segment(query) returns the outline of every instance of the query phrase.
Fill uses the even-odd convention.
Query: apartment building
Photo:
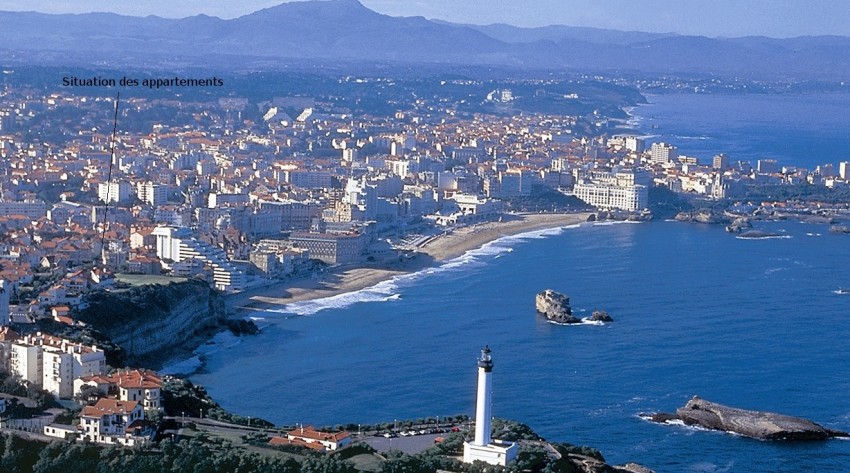
[[[106,369],[105,352],[94,345],[90,346],[77,343],[58,337],[39,332],[34,335],[27,335],[11,344],[10,355],[10,370],[28,383],[39,386],[60,398],[66,399],[72,397],[74,392],[74,381],[80,377],[104,373]]]
[[[157,239],[156,246],[156,255],[165,262],[177,263],[187,260],[198,260],[211,267],[213,274],[214,288],[223,291],[238,291],[243,289],[247,283],[244,272],[228,260],[227,256],[223,250],[199,241],[193,237],[189,229],[164,226],[158,226],[153,232]]]

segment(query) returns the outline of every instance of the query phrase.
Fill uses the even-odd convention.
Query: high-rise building
[[[472,463],[476,461],[482,461],[490,464],[504,466],[516,458],[518,449],[517,443],[491,439],[491,411],[492,389],[492,374],[493,364],[489,347],[485,346],[482,350],[478,362],[478,380],[476,410],[476,423],[474,440],[465,442],[463,459],[464,463]]]
[[[840,162],[839,165],[839,176],[843,179],[848,180],[846,179],[850,179],[850,162],[846,161],[844,162]]]
[[[677,152],[677,148],[673,145],[662,142],[653,143],[650,150],[651,162],[659,164],[663,164],[671,162],[676,156]]]
[[[757,161],[757,172],[760,174],[771,174],[779,172],[779,167],[777,161],[773,159],[762,159]]]
[[[817,166],[815,172],[823,177],[831,177],[835,176],[834,166],[830,163]]]
[[[124,202],[130,199],[132,191],[131,185],[128,182],[121,181],[117,182],[103,182],[98,184],[98,197],[101,202],[109,203],[110,202]]]
[[[729,167],[729,159],[727,155],[721,153],[715,156],[712,161],[712,168],[723,171]]]
[[[625,136],[624,147],[628,150],[637,153],[643,153],[645,149],[645,139],[635,136]]]
[[[164,185],[154,184],[151,182],[137,184],[137,195],[140,200],[152,206],[159,206],[167,203],[168,197],[168,187]]]
[[[74,380],[80,377],[104,373],[106,369],[105,352],[94,345],[85,345],[39,332],[34,335],[28,335],[12,343],[10,354],[10,370],[29,384],[36,385],[61,398],[70,398],[73,394]]]

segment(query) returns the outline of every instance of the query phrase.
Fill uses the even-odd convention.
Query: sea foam
[[[400,288],[410,286],[423,278],[447,272],[465,270],[485,264],[490,258],[494,259],[514,251],[513,246],[525,241],[541,239],[559,235],[568,229],[577,228],[582,224],[575,224],[558,227],[535,230],[515,235],[505,236],[468,251],[458,257],[448,260],[437,266],[423,269],[413,273],[396,276],[388,280],[360,290],[308,301],[293,302],[278,309],[264,309],[263,313],[295,314],[301,316],[311,316],[323,310],[344,308],[360,302],[388,302],[400,299]]]

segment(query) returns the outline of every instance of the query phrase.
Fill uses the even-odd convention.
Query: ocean
[[[783,237],[754,240],[738,239],[719,228],[667,221],[644,224],[589,224],[504,238],[446,264],[341,297],[294,304],[279,311],[254,314],[265,327],[261,335],[239,339],[222,337],[209,357],[204,372],[194,376],[226,409],[283,423],[369,423],[474,412],[476,356],[485,343],[491,346],[495,363],[493,414],[525,422],[548,439],[598,447],[610,462],[637,461],[661,472],[690,471],[797,472],[850,471],[850,442],[788,443],[761,442],[727,434],[652,424],[639,418],[639,413],[676,410],[694,395],[727,405],[805,416],[832,428],[850,429],[850,370],[845,344],[850,337],[849,296],[832,292],[850,285],[847,236],[827,233],[826,227],[789,222],[763,224]],[[595,309],[606,309],[616,321],[606,325],[557,326],[534,313],[534,295],[547,287],[570,295],[574,310],[587,315]]]
[[[850,93],[819,93],[803,95],[785,94],[772,95],[750,94],[679,94],[646,96],[650,104],[635,107],[630,125],[647,135],[650,142],[663,141],[677,146],[681,154],[700,158],[701,162],[710,164],[712,157],[719,153],[726,153],[732,161],[750,161],[755,166],[757,159],[776,159],[780,165],[797,166],[812,170],[819,165],[832,163],[837,173],[839,161],[850,161]]]
[[[761,442],[729,434],[647,423],[638,414],[674,410],[695,395],[731,406],[803,416],[832,428],[850,431],[850,366],[846,343],[850,338],[850,296],[834,292],[850,286],[850,237],[828,233],[827,227],[793,222],[760,223],[757,227],[781,236],[754,240],[735,238],[720,227],[672,222],[588,224],[503,238],[446,263],[357,292],[254,314],[264,331],[257,336],[238,338],[222,333],[207,350],[205,369],[191,376],[228,410],[285,424],[377,423],[403,419],[474,413],[477,354],[486,343],[494,350],[493,415],[525,422],[547,439],[597,447],[610,463],[637,462],[661,472],[850,472],[850,442],[841,440],[812,443]],[[848,95],[828,101],[845,105],[840,124],[831,120],[825,143],[813,162],[793,149],[807,149],[785,133],[796,126],[799,139],[820,134],[818,118],[806,121],[795,113],[809,108],[812,97],[800,97],[774,125],[766,123],[745,133],[750,120],[742,118],[724,122],[718,111],[750,110],[762,97],[724,96],[704,104],[715,119],[698,115],[700,96],[651,97],[655,104],[635,109],[640,127],[657,132],[691,156],[725,151],[735,159],[756,159],[763,154],[803,166],[842,156],[850,109]],[[596,309],[607,310],[616,321],[605,325],[557,326],[535,314],[534,295],[547,287],[570,295],[573,309],[586,316]],[[705,139],[676,140],[687,135]]]

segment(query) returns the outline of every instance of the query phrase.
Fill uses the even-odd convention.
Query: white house
[[[123,401],[105,398],[100,400],[93,406],[87,406],[82,411],[79,429],[83,438],[88,439],[93,442],[105,444],[119,444],[129,446],[145,443],[150,440],[152,430],[148,422],[144,420],[144,412],[141,404],[137,401]]]

